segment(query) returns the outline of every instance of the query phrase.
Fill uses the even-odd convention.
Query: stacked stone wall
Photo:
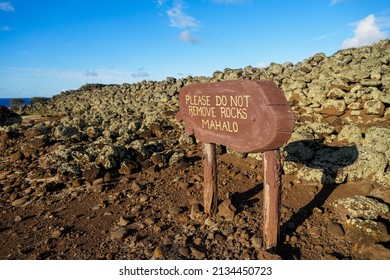
[[[281,64],[271,63],[267,68],[259,68],[248,66],[242,69],[229,69],[214,72],[212,77],[189,77],[178,79],[170,77],[161,82],[147,81],[132,84],[112,85],[86,85],[77,90],[64,92],[56,96],[47,104],[37,104],[26,109],[27,113],[55,114],[65,116],[58,125],[55,132],[58,137],[65,137],[91,133],[97,130],[103,138],[112,139],[128,138],[134,131],[146,131],[155,126],[169,126],[182,128],[182,124],[176,122],[175,115],[178,110],[178,95],[182,87],[189,84],[241,79],[271,79],[283,90],[296,118],[296,128],[289,142],[288,149],[283,148],[287,160],[284,167],[287,174],[295,175],[300,178],[319,182],[324,179],[324,170],[331,165],[338,172],[334,182],[340,183],[347,180],[359,180],[371,177],[375,180],[389,186],[390,138],[390,40],[383,40],[375,44],[359,48],[342,50],[330,56],[320,53],[295,64],[289,62]],[[288,151],[293,154],[310,153],[332,146],[352,147],[348,154],[357,159],[347,165],[303,156],[299,161],[289,161]],[[340,149],[333,157],[345,157],[345,150]],[[321,140],[322,145],[308,145],[309,142],[297,142]],[[350,154],[354,148],[355,154]]]

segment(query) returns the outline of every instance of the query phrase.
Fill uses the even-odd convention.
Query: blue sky
[[[390,38],[390,0],[271,0],[115,0],[16,0],[0,1],[0,98],[16,97],[52,96],[64,90],[75,89],[86,83],[122,84],[149,80],[160,81],[169,76],[180,78],[188,76],[211,76],[214,71],[229,68],[242,68],[246,66],[265,67],[271,63],[298,62],[320,52],[331,55],[341,49],[371,44],[385,38]]]

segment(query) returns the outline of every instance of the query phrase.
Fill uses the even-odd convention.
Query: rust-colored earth
[[[21,152],[21,146],[36,136],[31,129],[34,124],[49,120],[45,118],[37,118],[23,122],[22,133],[2,133],[0,137],[1,156],[0,169],[0,259],[250,259],[389,259],[389,242],[378,242],[347,228],[336,221],[330,206],[336,199],[359,195],[367,196],[376,187],[369,177],[364,181],[326,185],[300,181],[290,175],[283,175],[283,186],[281,216],[281,233],[279,246],[268,251],[262,249],[262,227],[263,173],[261,160],[250,157],[240,157],[221,148],[218,155],[219,211],[212,217],[203,213],[202,198],[202,165],[200,143],[180,144],[170,140],[179,138],[182,132],[173,127],[159,128],[154,132],[137,135],[141,139],[160,139],[165,149],[184,153],[177,162],[167,163],[157,156],[148,158],[139,163],[137,168],[126,170],[107,171],[101,174],[92,182],[82,179],[77,179],[67,183],[39,166],[39,159],[43,155],[58,148],[61,142],[37,143],[29,157]],[[382,217],[381,221],[389,230],[389,217]]]

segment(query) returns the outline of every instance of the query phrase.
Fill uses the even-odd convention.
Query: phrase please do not
[[[247,109],[250,103],[250,95],[238,95],[234,96],[218,95],[213,96],[207,95],[186,95],[185,99],[185,103],[188,107],[188,113],[191,118],[196,117],[208,117],[215,118],[219,117],[222,118],[243,119],[247,119],[248,116]]]

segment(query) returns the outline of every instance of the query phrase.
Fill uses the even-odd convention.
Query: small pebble
[[[148,217],[145,219],[145,223],[148,225],[152,225],[156,222],[155,221],[152,217]]]
[[[121,239],[125,238],[127,234],[127,230],[123,228],[120,229],[111,233],[111,240]]]
[[[92,190],[93,192],[98,193],[103,191],[103,185],[99,184],[95,185],[93,185]]]
[[[178,252],[181,256],[186,257],[188,257],[190,252],[189,253],[189,249],[186,247],[180,247],[178,250]]]
[[[72,186],[75,187],[80,187],[81,185],[79,180],[76,179],[72,181]]]
[[[298,237],[294,235],[292,236],[291,236],[290,240],[290,244],[295,245],[298,241]]]
[[[201,218],[203,214],[202,213],[200,207],[200,205],[198,204],[193,204],[191,207],[190,214],[190,218],[193,220],[197,220]]]
[[[24,204],[27,200],[27,199],[23,197],[24,198],[20,198],[15,200],[11,203],[13,207],[14,206],[20,206]]]
[[[213,221],[210,217],[207,217],[204,222],[205,224],[206,225],[210,227],[213,227],[217,225],[217,223]]]
[[[144,195],[140,197],[139,202],[143,203],[149,200],[149,196],[145,195]]]
[[[192,247],[190,247],[191,252],[193,256],[197,259],[204,259],[206,258],[206,254],[205,253],[201,251],[196,248]]]
[[[31,187],[27,188],[24,190],[24,192],[26,195],[30,194],[35,190]]]
[[[172,206],[168,208],[168,212],[173,215],[179,214],[181,210],[180,208],[175,205],[173,206]]]
[[[103,180],[105,182],[107,182],[111,181],[111,174],[112,173],[109,172],[105,173]]]
[[[133,213],[136,213],[140,212],[141,208],[141,206],[139,205],[135,205],[137,206],[132,207],[130,211]]]
[[[141,190],[142,190],[143,187],[142,186],[139,182],[135,181],[132,182],[134,183],[132,183],[130,188],[131,188],[132,191],[137,192]]]
[[[223,235],[227,236],[233,233],[234,231],[235,230],[231,227],[227,227],[227,228],[221,230],[223,231],[221,231]]]
[[[59,230],[56,230],[52,232],[51,237],[51,238],[56,239],[60,238],[62,234],[63,233]]]
[[[161,247],[159,246],[157,247],[156,247],[153,253],[154,258],[157,259],[164,259],[165,257],[165,255]]]
[[[198,237],[199,238],[195,238],[194,241],[195,244],[198,245],[202,244],[202,239]]]
[[[118,223],[120,226],[125,226],[129,224],[130,223],[129,219],[122,216],[121,216]]]
[[[251,239],[252,244],[254,248],[259,249],[263,248],[262,247],[262,238],[258,236],[253,236]]]
[[[95,179],[97,180],[93,181],[93,185],[92,183],[93,186],[100,185],[103,183],[104,179],[102,178],[98,178],[100,179]]]
[[[19,215],[17,215],[14,220],[15,222],[19,222],[22,221],[22,217]]]

